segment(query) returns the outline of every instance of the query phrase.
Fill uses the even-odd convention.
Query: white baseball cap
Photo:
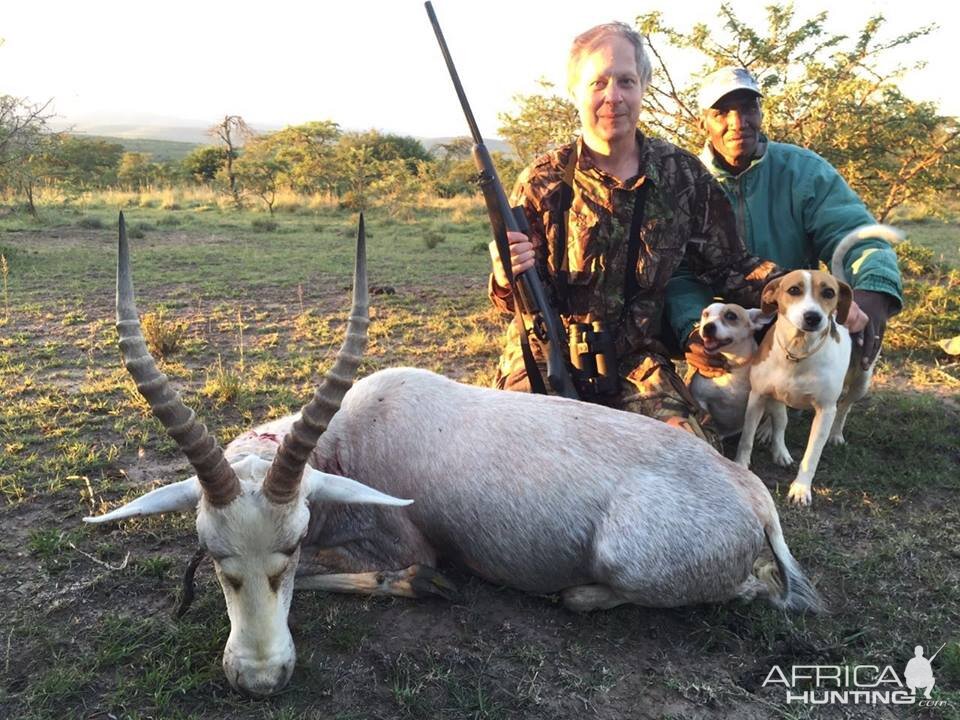
[[[698,94],[698,99],[701,110],[705,110],[711,107],[725,95],[738,90],[749,90],[758,96],[762,96],[759,86],[754,77],[743,67],[729,66],[719,69],[713,72],[705,78]]]

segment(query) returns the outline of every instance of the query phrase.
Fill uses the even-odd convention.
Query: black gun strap
[[[520,297],[515,276],[512,271],[509,248],[509,242],[504,248],[504,243],[498,240],[496,244],[502,265],[507,276],[513,300],[514,310],[514,320],[521,348],[525,371],[530,385],[531,392],[537,394],[547,394],[546,386],[533,354],[529,339],[529,331],[524,321],[520,307]]]
[[[635,205],[629,234],[625,269],[624,286],[624,304],[621,316],[621,323],[627,310],[629,303],[633,300],[638,288],[637,277],[637,266],[639,254],[640,237],[643,225],[645,212],[645,203],[650,181],[645,177],[635,192]]]
[[[532,393],[546,395],[547,391],[544,381],[532,352],[529,339],[529,332],[524,322],[515,291],[514,292],[515,320],[517,327],[525,369]]]
[[[577,144],[573,143],[568,159],[565,165],[561,184],[558,191],[560,195],[560,215],[558,225],[554,234],[554,241],[551,251],[551,262],[554,272],[554,286],[555,294],[564,314],[570,314],[567,283],[569,270],[567,263],[567,239],[569,231],[569,216],[573,201],[573,191],[574,177],[578,160]]]

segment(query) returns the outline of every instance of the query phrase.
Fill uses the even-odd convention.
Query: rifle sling
[[[624,280],[623,305],[618,323],[618,331],[624,322],[630,304],[638,293],[637,272],[637,266],[639,255],[640,234],[643,226],[645,211],[645,203],[650,183],[649,179],[645,178],[635,192],[635,205],[629,235]]]
[[[513,299],[514,309],[514,321],[516,325],[525,369],[532,393],[539,394],[547,394],[546,386],[533,354],[529,339],[529,330],[524,322],[520,306],[520,295],[510,259],[509,243],[505,238],[501,241],[499,237],[496,243],[501,262],[508,280]]]

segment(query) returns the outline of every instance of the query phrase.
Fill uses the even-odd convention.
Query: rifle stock
[[[549,302],[546,290],[535,267],[513,276],[507,231],[522,232],[529,235],[529,228],[522,212],[515,214],[510,205],[470,108],[431,3],[427,1],[425,7],[469,126],[474,143],[472,154],[479,172],[479,184],[484,197],[500,259],[514,292],[514,302],[532,318],[532,329],[544,348],[547,356],[547,380],[557,395],[575,399],[579,397],[563,352],[566,345],[566,337],[560,317]]]

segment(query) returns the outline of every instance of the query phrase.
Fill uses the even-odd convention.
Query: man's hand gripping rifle
[[[579,398],[563,352],[566,345],[566,334],[558,314],[550,304],[543,284],[535,267],[513,276],[507,231],[518,231],[529,235],[530,229],[521,208],[511,208],[479,130],[464,92],[431,3],[426,1],[425,7],[435,33],[474,141],[472,153],[479,172],[479,182],[485,201],[499,255],[514,295],[514,300],[522,311],[532,317],[532,329],[547,353],[547,380],[557,395],[575,399]],[[536,378],[530,377],[532,387],[536,387]],[[520,328],[521,334],[525,333],[525,328]]]

